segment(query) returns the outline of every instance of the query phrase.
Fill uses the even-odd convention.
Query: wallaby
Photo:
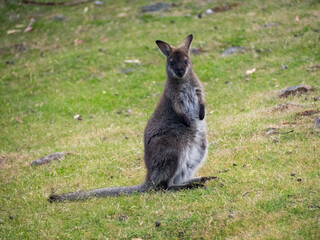
[[[81,191],[57,195],[54,194],[49,197],[48,201],[78,200],[96,197],[105,197],[126,194],[140,193],[152,190],[159,190],[161,189],[173,191],[198,187],[204,187],[205,182],[217,177],[193,177],[198,168],[204,161],[207,154],[206,126],[205,119],[205,105],[203,89],[202,85],[192,68],[189,53],[190,46],[193,38],[191,33],[179,47],[174,47],[165,42],[157,40],[156,43],[161,51],[166,57],[166,68],[167,78],[164,90],[160,100],[153,114],[149,120],[145,129],[144,136],[144,159],[147,172],[145,182],[139,185],[118,187],[103,188],[85,191]]]

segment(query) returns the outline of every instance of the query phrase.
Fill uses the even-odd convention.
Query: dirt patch
[[[315,72],[319,70],[320,68],[320,64],[315,64],[317,65],[314,65],[308,68],[308,71],[311,72]]]
[[[22,43],[18,43],[20,44],[15,44],[5,47],[0,48],[0,55],[7,54],[14,52],[16,53],[20,53],[24,52],[30,48],[31,47],[27,45]]]
[[[307,110],[299,113],[297,113],[297,116],[310,116],[315,114],[320,113],[320,111],[314,110]]]
[[[279,95],[280,98],[285,98],[289,96],[290,95],[294,95],[299,94],[306,93],[310,92],[313,88],[312,86],[308,85],[298,85],[296,86],[292,86],[282,90],[281,91]]]
[[[0,155],[0,169],[7,169],[13,167],[13,165],[18,163],[25,162],[26,162],[27,157],[28,156],[24,154],[12,153],[7,153],[9,154],[4,154]]]
[[[303,105],[289,102],[290,103],[279,104],[273,107],[268,110],[269,112],[284,111],[288,110],[295,107],[303,107]]]

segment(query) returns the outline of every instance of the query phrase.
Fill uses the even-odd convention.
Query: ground
[[[104,1],[68,6],[36,6],[23,4],[18,0],[0,2],[0,129],[0,239],[265,239],[320,239],[320,181],[320,128],[316,128],[315,119],[320,117],[319,82],[320,61],[319,34],[320,5],[318,1],[190,1],[173,1],[157,12],[143,12],[141,8],[157,1]],[[218,176],[219,180],[208,183],[207,188],[173,193],[157,192],[77,202],[50,204],[46,200],[52,191],[59,193],[102,187],[132,185],[142,182],[145,175],[143,160],[143,134],[144,128],[160,97],[165,79],[165,60],[154,42],[161,39],[177,46],[191,32],[194,36],[192,56],[193,68],[205,87],[209,150],[206,163],[199,169],[198,176]],[[52,153],[70,150],[71,155],[62,160],[41,166],[30,166],[32,161]],[[279,98],[280,91],[288,86],[306,84],[314,87],[310,92]],[[242,47],[234,54],[224,56],[223,52],[231,47]],[[124,62],[130,59],[137,63]]]

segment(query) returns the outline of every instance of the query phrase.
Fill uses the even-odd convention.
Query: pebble
[[[156,221],[155,224],[155,226],[156,228],[161,226],[161,222],[160,221]]]

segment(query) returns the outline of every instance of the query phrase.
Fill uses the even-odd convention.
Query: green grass
[[[319,1],[242,1],[240,5],[228,11],[196,18],[197,14],[209,8],[225,5],[225,1],[170,1],[178,3],[166,12],[142,13],[139,8],[150,1],[105,1],[101,7],[92,3],[69,7],[42,7],[19,4],[18,0],[0,2],[0,204],[0,239],[264,239],[319,239],[320,199],[319,191],[320,187],[320,130],[315,128],[314,119],[320,115],[301,116],[297,113],[309,110],[320,110],[320,104],[314,98],[320,95],[319,83],[320,45],[319,27],[320,7]],[[165,79],[164,58],[156,47],[155,40],[159,39],[177,45],[190,33],[194,34],[193,47],[202,47],[209,52],[192,58],[194,70],[205,86],[209,149],[207,162],[199,171],[199,175],[215,175],[221,179],[208,184],[207,189],[203,189],[173,193],[153,192],[140,195],[115,197],[78,202],[50,204],[45,200],[53,189],[58,193],[102,187],[132,185],[143,181],[145,173],[143,161],[143,130],[159,99]],[[315,89],[307,95],[290,96],[287,100],[278,98],[279,90],[296,84],[311,84]],[[57,151],[73,151],[72,155],[61,161],[38,167],[29,166],[33,160]],[[7,34],[8,30],[17,29],[17,25],[27,26],[32,16],[35,20],[33,32]],[[222,51],[231,46],[243,46],[245,53],[221,57]],[[303,105],[280,111],[270,111],[276,104],[291,102]],[[272,127],[280,128],[278,134],[267,135],[266,130]],[[125,59],[139,59],[141,64],[124,64]],[[244,77],[246,70],[256,68],[256,73]],[[63,21],[52,21],[54,15],[63,15]],[[134,68],[133,72],[124,75],[123,69]],[[79,122],[72,118],[79,113],[83,120]],[[154,221],[160,221],[162,225],[156,229]],[[84,44],[76,45],[74,40],[81,40]],[[267,23],[276,23],[265,29]],[[281,64],[289,68],[282,69]]]

